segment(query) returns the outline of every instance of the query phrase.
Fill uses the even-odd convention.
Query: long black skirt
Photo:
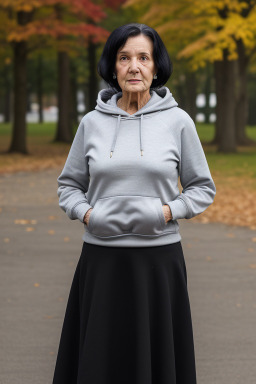
[[[52,384],[196,384],[196,372],[193,333],[189,298],[187,287],[187,273],[181,242],[161,246],[149,247],[114,247],[100,246],[84,242],[71,287],[62,329]]]

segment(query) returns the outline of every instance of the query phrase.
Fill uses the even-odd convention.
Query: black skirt
[[[186,268],[181,242],[161,246],[149,247],[110,247],[91,244],[84,242],[71,287],[62,329],[53,380],[54,384],[196,384],[196,372],[192,323],[189,298],[187,288],[187,279]]]

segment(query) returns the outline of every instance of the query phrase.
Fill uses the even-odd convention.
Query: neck
[[[148,89],[147,91],[141,92],[133,92],[123,91],[122,93],[122,97],[118,100],[117,105],[120,108],[124,110],[129,113],[131,112],[134,113],[138,111],[140,109],[148,102],[151,97],[150,92]]]

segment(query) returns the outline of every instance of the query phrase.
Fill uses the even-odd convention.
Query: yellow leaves
[[[195,71],[200,67],[204,67],[206,62],[213,62],[216,60],[222,60],[222,51],[227,48],[229,53],[228,60],[237,60],[238,57],[236,41],[241,39],[247,49],[254,49],[256,37],[256,8],[251,8],[245,14],[243,10],[248,8],[248,3],[244,1],[232,0],[182,0],[178,2],[173,0],[161,0],[156,3],[151,0],[143,0],[143,7],[147,6],[145,15],[141,16],[140,21],[153,26],[162,35],[166,42],[167,47],[170,52],[174,52],[178,59],[188,59],[191,66]],[[139,0],[127,0],[126,6],[134,6],[139,4]]]
[[[28,0],[30,1],[24,0],[1,0],[1,5],[3,8],[7,8],[7,7],[11,8],[16,11],[19,11],[30,12],[34,9],[39,7],[43,5],[41,0]]]
[[[12,60],[10,57],[6,57],[4,61],[5,65],[7,65],[11,64]]]
[[[38,283],[34,283],[34,287],[39,287],[41,285]]]

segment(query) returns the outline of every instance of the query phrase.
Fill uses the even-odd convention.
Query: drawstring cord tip
[[[110,159],[112,157],[113,151],[111,151],[110,154]]]
[[[141,150],[141,156],[143,156],[143,150]]]

